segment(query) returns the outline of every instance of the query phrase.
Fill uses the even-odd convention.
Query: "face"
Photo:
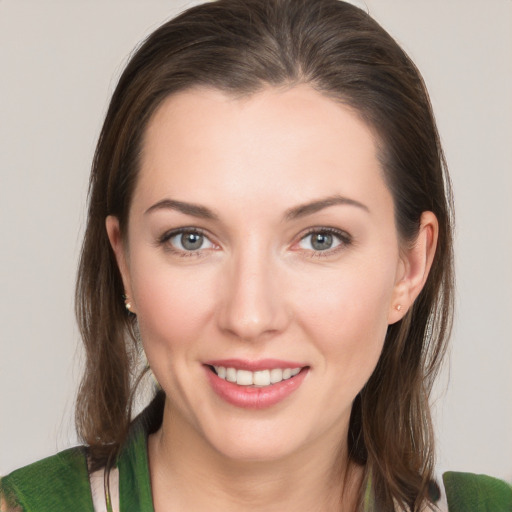
[[[403,315],[396,310],[408,268],[401,254],[394,221],[393,201],[377,158],[373,133],[351,110],[302,85],[286,90],[268,89],[238,100],[216,90],[194,89],[169,97],[152,118],[144,140],[141,168],[130,211],[127,239],[121,241],[116,218],[107,219],[107,228],[140,329],[148,361],[167,398],[166,417],[174,429],[195,437],[197,442],[224,456],[239,459],[273,459],[320,447],[330,450],[346,437],[352,402],[376,367],[388,325]]]

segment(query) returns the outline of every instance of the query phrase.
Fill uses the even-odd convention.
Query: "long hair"
[[[137,49],[123,73],[112,98],[95,152],[90,181],[88,219],[79,267],[76,291],[76,312],[86,352],[86,365],[76,405],[76,421],[79,434],[89,446],[92,458],[99,466],[114,458],[125,439],[130,423],[135,389],[139,376],[136,372],[139,353],[134,334],[134,317],[123,308],[123,285],[105,229],[105,219],[109,214],[118,217],[122,236],[126,233],[129,207],[137,179],[143,135],[149,120],[164,99],[175,92],[200,85],[235,95],[251,95],[266,86],[287,87],[303,83],[356,112],[376,134],[383,173],[394,200],[396,226],[402,243],[413,243],[417,235],[422,211],[433,211],[439,222],[438,244],[429,277],[416,302],[401,321],[388,327],[383,351],[375,371],[353,404],[348,441],[351,461],[364,466],[366,477],[370,478],[377,510],[393,510],[394,503],[407,510],[418,510],[428,497],[434,466],[434,442],[428,398],[444,353],[451,326],[453,304],[452,215],[451,189],[445,161],[426,88],[417,68],[392,37],[363,10],[337,0],[221,0],[194,7],[162,25]]]

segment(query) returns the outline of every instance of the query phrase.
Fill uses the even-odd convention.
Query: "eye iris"
[[[203,235],[196,233],[184,233],[181,237],[181,243],[184,249],[189,250],[196,250],[202,247],[203,241]]]
[[[312,239],[311,243],[313,248],[320,251],[330,249],[333,243],[333,236],[328,233],[316,233],[312,235]]]

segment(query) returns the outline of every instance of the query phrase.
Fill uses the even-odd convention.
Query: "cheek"
[[[295,295],[294,301],[301,311],[301,316],[308,318],[311,324],[323,329],[340,332],[364,332],[373,325],[382,325],[387,326],[387,318],[393,295],[395,268],[392,264],[388,265],[388,270],[384,272],[378,270],[380,265],[373,266],[360,264],[347,266],[331,272],[327,272],[323,275],[310,273],[307,279],[296,280]]]
[[[137,267],[138,271],[133,280],[133,289],[142,339],[149,350],[164,350],[170,353],[183,347],[195,347],[190,341],[197,341],[198,331],[207,323],[212,311],[212,299],[215,295],[215,287],[212,279],[201,269],[197,267],[193,270],[176,269],[164,263],[149,265],[145,268],[142,264]]]
[[[314,340],[320,351],[324,354],[326,366],[333,368],[347,385],[361,388],[371,374],[380,356],[388,326],[388,315],[394,288],[394,270],[393,261],[391,258],[387,273],[380,271],[381,265],[355,265],[331,275],[329,279],[320,280],[297,292],[296,304],[301,304],[297,316],[302,324],[302,329],[308,333],[309,338]]]

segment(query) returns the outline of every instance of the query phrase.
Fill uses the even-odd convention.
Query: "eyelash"
[[[317,234],[327,234],[337,238],[339,242],[339,244],[333,248],[323,250],[313,250],[309,252],[308,257],[313,258],[323,258],[332,256],[352,245],[353,241],[353,237],[348,233],[338,229],[327,227],[316,227],[310,229],[303,234],[301,236],[297,244],[303,241],[309,236]]]
[[[309,236],[317,234],[325,234],[330,235],[338,239],[339,244],[332,248],[324,250],[302,250],[308,253],[308,257],[313,258],[320,258],[332,256],[340,251],[345,249],[353,243],[353,239],[351,235],[344,231],[333,228],[325,227],[316,227],[310,229],[301,235],[298,241],[293,245],[298,245]],[[193,227],[187,228],[180,228],[169,231],[163,234],[157,241],[157,245],[162,246],[168,251],[180,257],[200,257],[204,255],[204,252],[210,249],[186,250],[178,249],[169,243],[172,238],[179,235],[192,234],[201,235],[212,244],[215,245],[204,231],[199,228]]]
[[[204,231],[199,228],[193,227],[187,228],[180,228],[169,231],[163,234],[157,241],[157,245],[162,246],[169,252],[180,257],[198,257],[203,256],[205,251],[210,249],[201,249],[188,251],[175,248],[169,241],[176,236],[180,235],[191,234],[201,235],[212,244],[215,245],[210,239],[210,238]]]

